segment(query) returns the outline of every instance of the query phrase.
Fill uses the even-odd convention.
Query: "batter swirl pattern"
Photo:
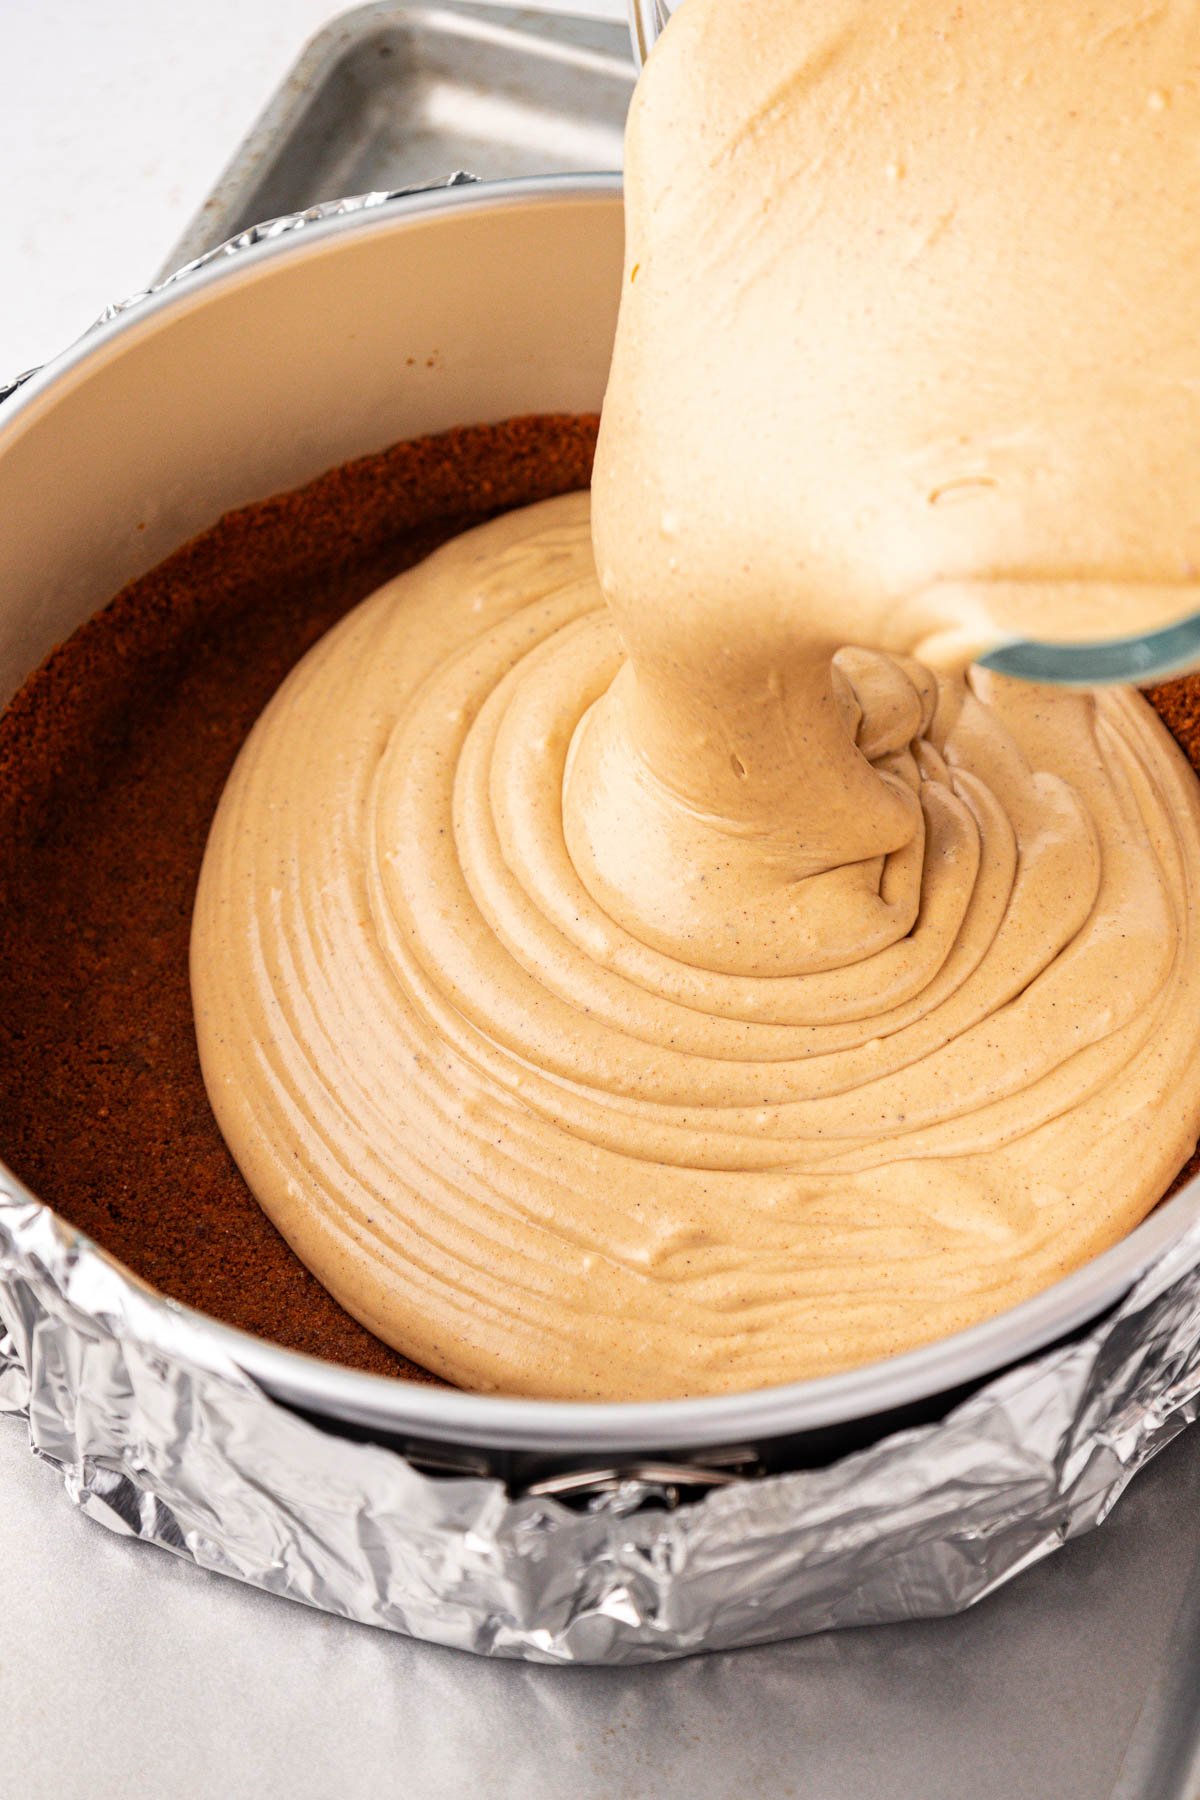
[[[796,924],[783,973],[726,974],[648,945],[595,897],[572,854],[572,789],[591,722],[625,665],[593,571],[587,497],[574,494],[471,531],[373,597],[307,655],[254,729],[221,804],[196,905],[192,977],[205,1075],[221,1126],[253,1190],[300,1255],[351,1312],[418,1361],[464,1385],[543,1395],[630,1398],[742,1389],[829,1371],[927,1341],[1028,1296],[1127,1231],[1168,1183],[1197,1134],[1189,1075],[1200,1047],[1200,971],[1191,924],[1200,788],[1150,709],[1136,694],[1056,695],[980,674],[935,676],[911,660],[855,650],[837,656],[835,686],[847,740],[910,799],[916,822],[908,843],[863,870],[880,901],[878,934],[856,958],[822,945],[821,874],[793,884]]]

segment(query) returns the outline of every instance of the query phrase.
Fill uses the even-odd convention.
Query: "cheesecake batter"
[[[686,0],[639,83],[627,139],[627,273],[593,494],[548,502],[470,532],[382,590],[321,641],[283,686],[248,740],[215,819],[196,904],[191,973],[205,1083],[245,1179],[300,1255],[350,1312],[421,1363],[467,1386],[564,1397],[639,1398],[737,1389],[835,1370],[913,1346],[1012,1305],[1115,1241],[1151,1208],[1191,1149],[1200,1126],[1200,963],[1192,925],[1200,879],[1200,787],[1148,707],[1132,692],[1069,695],[962,670],[968,654],[1011,633],[1099,638],[1197,610],[1200,272],[1200,13],[1195,6],[1045,5]]]

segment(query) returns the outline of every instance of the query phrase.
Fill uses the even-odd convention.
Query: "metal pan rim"
[[[1197,1176],[1119,1243],[1040,1294],[971,1328],[893,1358],[825,1377],[741,1393],[649,1402],[587,1403],[504,1397],[419,1385],[326,1363],[240,1331],[166,1299],[173,1334],[183,1320],[199,1357],[207,1345],[221,1362],[233,1362],[270,1395],[311,1414],[385,1433],[474,1447],[552,1452],[649,1452],[788,1437],[873,1417],[950,1392],[1018,1363],[1101,1315],[1200,1217],[1200,1181]],[[199,305],[209,291],[251,277],[266,263],[332,252],[344,236],[390,231],[429,219],[531,204],[620,202],[619,174],[524,177],[399,198],[365,210],[317,220],[224,257],[209,258],[99,326],[25,382],[0,412],[0,441],[17,431],[45,395],[107,355],[114,345],[165,313]],[[39,1206],[38,1198],[1,1164],[0,1208]],[[106,1263],[145,1298],[148,1289],[101,1250]]]

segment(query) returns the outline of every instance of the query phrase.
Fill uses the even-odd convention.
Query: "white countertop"
[[[144,287],[199,207],[226,162],[309,38],[341,9],[326,0],[14,0],[0,0],[0,174],[5,218],[0,234],[0,380],[55,354],[89,325],[104,305]],[[598,18],[624,20],[624,0],[531,0],[527,10],[582,13]]]

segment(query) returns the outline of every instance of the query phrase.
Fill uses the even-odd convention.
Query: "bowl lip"
[[[75,1244],[95,1253],[140,1296],[158,1304],[139,1308],[139,1329],[152,1317],[162,1328],[161,1351],[181,1356],[179,1324],[185,1322],[189,1358],[209,1346],[220,1363],[231,1362],[275,1399],[311,1414],[385,1433],[450,1445],[559,1454],[690,1449],[791,1437],[888,1414],[1011,1368],[1070,1334],[1123,1298],[1142,1274],[1200,1218],[1200,1176],[1194,1177],[1118,1243],[1031,1298],[966,1329],[894,1356],[833,1374],[743,1392],[650,1401],[566,1401],[468,1392],[371,1374],[319,1359],[237,1329],[155,1291],[50,1208],[1,1162],[0,1207],[44,1207]],[[620,174],[525,177],[404,196],[304,224],[229,255],[203,259],[99,324],[27,380],[0,410],[0,449],[44,399],[126,338],[281,260],[323,254],[342,239],[534,203],[620,201]]]

